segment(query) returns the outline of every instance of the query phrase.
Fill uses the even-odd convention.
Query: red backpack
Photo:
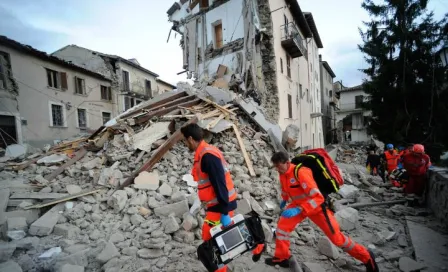
[[[313,176],[322,194],[326,197],[331,193],[338,192],[340,186],[344,185],[344,181],[342,177],[338,167],[328,154],[325,149],[321,148],[306,150],[292,159],[291,162],[296,165],[295,172],[296,177],[297,175],[297,171],[303,166],[310,168],[313,172]]]

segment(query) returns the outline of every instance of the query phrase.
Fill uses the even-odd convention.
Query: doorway
[[[16,121],[14,116],[4,115],[0,115],[0,147],[5,148],[9,145],[18,143],[17,142],[17,134]]]

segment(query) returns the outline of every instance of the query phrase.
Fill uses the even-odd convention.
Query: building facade
[[[300,138],[296,145],[303,148],[320,147],[324,146],[322,125],[319,50],[323,47],[317,28],[311,13],[303,13],[296,0],[272,0],[182,1],[174,3],[167,12],[169,19],[173,24],[173,29],[182,35],[183,66],[189,77],[199,81],[208,81],[216,76],[224,65],[222,77],[228,82],[236,80],[244,83],[244,90],[240,90],[247,97],[251,97],[262,106],[269,120],[279,124],[282,130],[291,124],[299,128]]]
[[[158,91],[157,74],[141,66],[136,59],[127,59],[114,55],[109,55],[74,45],[69,45],[56,51],[52,55],[103,75],[112,80],[112,92],[116,99],[119,113],[123,112],[142,102],[150,99],[156,95]]]
[[[339,105],[339,100],[333,89],[333,80],[336,76],[327,61],[323,61],[321,54],[319,57],[320,62],[321,90],[321,111],[323,115],[322,125],[323,125],[324,140],[326,145],[328,144],[337,142],[336,129],[336,124],[335,111]]]
[[[41,147],[47,144],[52,144],[56,141],[68,138],[80,133],[88,132],[97,128],[117,114],[117,101],[111,92],[112,80],[104,76],[37,50],[29,46],[21,44],[4,36],[0,36],[0,133],[2,137],[0,143],[2,147],[17,143],[22,144],[26,143],[36,147]]]
[[[336,120],[338,135],[338,139],[343,142],[364,142],[370,140],[370,137],[367,132],[367,127],[370,120],[371,112],[364,109],[362,103],[368,100],[368,96],[364,91],[362,85],[349,88],[344,87],[341,82],[336,82],[334,88],[337,93],[339,93],[339,108],[335,110],[336,116]]]
[[[162,94],[162,93],[171,91],[177,88],[173,85],[169,83],[158,78],[156,79],[157,83],[157,94]]]

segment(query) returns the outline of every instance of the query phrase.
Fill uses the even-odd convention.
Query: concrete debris
[[[114,192],[112,196],[108,199],[107,204],[117,212],[120,212],[125,206],[128,199],[126,191],[122,190],[118,190]]]
[[[399,260],[399,269],[403,272],[414,272],[419,271],[425,268],[425,266],[408,257],[400,257]]]
[[[386,260],[391,261],[395,261],[397,260],[404,255],[404,254],[403,250],[399,249],[395,249],[397,250],[392,250],[394,251],[384,253],[383,256]]]
[[[327,270],[323,268],[320,264],[316,263],[304,262],[303,265],[303,271],[306,272],[323,272],[327,271]]]
[[[356,187],[352,185],[343,184],[345,185],[341,186],[338,192],[343,198],[355,198],[357,195],[359,191],[360,190]]]
[[[177,231],[180,227],[175,217],[173,216],[169,216],[168,218],[164,220],[163,225],[164,223],[164,232],[167,234],[171,234]]]
[[[321,253],[326,256],[333,259],[337,259],[339,256],[339,251],[337,247],[326,237],[321,236],[319,239],[317,246],[320,252]]]
[[[182,201],[166,205],[154,209],[154,213],[158,216],[165,217],[173,213],[176,217],[182,217],[184,213],[189,212],[189,208],[187,199]]]
[[[65,154],[52,154],[54,155],[47,156],[38,160],[37,163],[37,164],[41,164],[50,165],[60,163],[65,161],[69,159],[68,158]]]
[[[85,270],[85,268],[83,266],[67,264],[65,264],[60,268],[59,272],[84,272]]]
[[[359,217],[358,211],[355,209],[349,207],[335,213],[335,216],[340,226],[341,230],[346,231],[348,231],[356,228]]]
[[[63,252],[62,251],[61,247],[54,247],[49,249],[39,256],[40,259],[48,259],[54,256],[56,256]]]
[[[186,213],[183,215],[183,219],[182,226],[186,231],[190,231],[198,226],[198,222],[196,218],[191,215],[190,213]]]
[[[2,242],[1,244],[0,242],[0,262],[4,262],[10,260],[13,254],[17,247],[15,244]]]
[[[295,149],[296,145],[299,141],[299,137],[300,133],[299,128],[295,125],[292,124],[288,125],[283,133],[282,138],[282,144],[287,147],[293,149]]]
[[[2,263],[0,263],[0,271],[11,272],[21,272],[23,271],[19,264],[13,261],[10,260]]]
[[[20,158],[25,156],[27,152],[27,147],[23,145],[17,144],[7,145],[5,152],[5,156],[15,159]]]
[[[251,204],[249,199],[242,199],[237,201],[237,206],[236,213],[243,214],[243,215],[246,214],[250,213],[252,211]]]
[[[69,194],[72,195],[80,193],[82,191],[81,187],[77,185],[70,184],[66,186],[66,189]]]
[[[160,183],[159,179],[159,175],[157,171],[151,172],[151,173],[144,171],[137,176],[134,181],[134,188],[139,189],[155,191],[159,188]]]
[[[159,193],[163,195],[164,196],[171,196],[173,192],[173,190],[171,186],[166,183],[163,183],[159,188]]]
[[[32,224],[31,225],[29,229],[29,234],[39,236],[44,236],[48,235],[52,232],[54,227],[58,221],[59,217],[59,213],[63,211],[64,207],[64,203],[59,203],[61,204],[58,204],[52,208],[46,213]]]
[[[108,262],[112,258],[120,256],[120,254],[118,250],[115,246],[110,240],[105,246],[103,250],[96,256],[96,258],[100,263],[104,263]]]

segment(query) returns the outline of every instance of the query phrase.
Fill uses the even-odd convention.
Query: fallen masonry
[[[264,129],[276,127],[259,116],[252,118],[246,112],[252,109],[253,103],[227,101],[218,105],[213,96],[201,100],[201,91],[186,84],[179,84],[178,91],[140,104],[116,118],[107,126],[100,128],[89,137],[65,141],[50,148],[47,153],[39,153],[28,159],[2,162],[0,166],[0,225],[4,231],[0,248],[0,272],[4,266],[10,271],[60,271],[65,272],[98,271],[205,271],[196,254],[197,245],[201,244],[205,210],[198,202],[197,187],[190,174],[194,156],[180,141],[179,128],[189,122],[196,122],[205,129],[207,140],[222,151],[238,192],[238,206],[236,213],[249,214],[252,210],[260,214],[268,247],[263,259],[274,253],[275,231],[280,212],[279,204],[281,200],[277,172],[272,169],[269,161],[274,151],[272,142],[282,143],[282,138]],[[336,217],[341,227],[353,240],[373,249],[381,261],[380,268],[385,271],[397,271],[408,268],[411,263],[412,244],[402,220],[403,216],[421,212],[405,203],[377,206],[392,197],[399,197],[401,193],[389,188],[380,191],[366,184],[378,184],[378,177],[362,176],[354,170],[363,150],[361,146],[356,146],[356,152],[346,152],[350,147],[338,147],[337,158],[352,164],[350,170],[340,163],[346,183],[334,197],[338,203]],[[357,271],[363,267],[338,248],[309,220],[305,220],[291,234],[291,251],[304,271]],[[257,267],[247,255],[229,264],[235,271],[251,271]],[[134,137],[141,133],[146,133],[163,122],[163,136]],[[294,142],[289,130],[286,142]],[[373,206],[358,206],[367,203]]]

